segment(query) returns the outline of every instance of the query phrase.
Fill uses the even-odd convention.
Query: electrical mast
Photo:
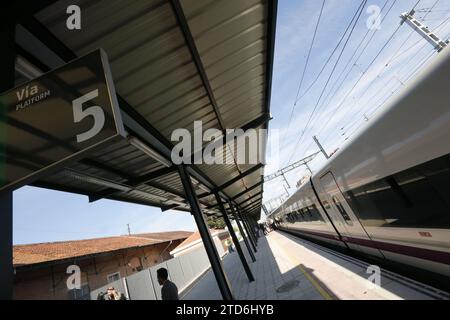
[[[401,24],[405,23],[412,27],[415,31],[429,42],[439,52],[448,46],[449,41],[447,40],[445,41],[440,39],[440,38],[430,31],[428,27],[416,19],[414,17],[415,11],[411,9],[411,12],[401,14],[400,17],[402,19]]]

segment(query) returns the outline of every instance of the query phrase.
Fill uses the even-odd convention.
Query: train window
[[[302,209],[303,215],[304,222],[305,221],[311,221],[311,216],[308,211],[306,207]]]
[[[296,212],[297,217],[297,221],[299,222],[303,221],[302,212],[299,208]]]
[[[358,190],[346,192],[346,199],[352,210],[356,214],[357,214],[363,225],[368,226],[379,226],[385,223],[385,221],[379,210],[364,191]]]
[[[450,228],[450,154],[442,157],[389,176],[353,190],[346,192],[346,198],[352,208],[365,226],[372,226],[418,228]]]
[[[301,207],[300,201],[291,206],[287,208],[288,213],[285,216],[285,221],[291,224],[298,222],[325,222],[320,213],[317,207],[314,203],[308,206]],[[308,199],[312,202],[314,200]]]
[[[297,220],[297,216],[296,211],[292,211],[292,221],[294,224]]]
[[[445,157],[434,160],[434,162],[426,163],[421,166],[421,173],[426,176],[428,182],[449,208],[450,206],[450,157]]]
[[[312,204],[309,208],[309,210],[312,214],[314,218],[315,221],[320,221],[324,222],[324,220],[317,208],[315,204]]]
[[[289,223],[293,223],[292,216],[292,215],[290,212],[287,216],[287,220]]]
[[[333,202],[341,215],[346,223],[350,225],[352,225],[352,222],[350,217],[347,213],[345,209],[342,205],[337,196],[333,196],[332,198]]]
[[[290,213],[290,221],[291,223],[295,223],[295,217],[294,213]]]

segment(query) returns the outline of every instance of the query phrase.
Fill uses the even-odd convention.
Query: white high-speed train
[[[391,100],[385,110],[372,120],[372,124],[352,140],[346,147],[339,151],[280,207],[271,216],[278,228],[383,259],[444,275],[450,277],[450,49],[447,48],[415,79],[398,95]]]

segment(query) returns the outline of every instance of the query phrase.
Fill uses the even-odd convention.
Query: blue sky
[[[88,203],[88,198],[84,196],[32,187],[24,187],[14,192],[14,244],[59,241],[75,239],[83,239],[127,234],[127,224],[130,224],[131,233],[139,233],[178,230],[195,231],[196,227],[192,216],[188,213],[176,211],[168,211],[163,213],[157,208],[109,200],[102,200],[92,203]]]
[[[279,130],[281,150],[273,155],[279,155],[279,161],[273,161],[269,152],[266,174],[273,172],[289,163],[300,159],[319,150],[313,142],[312,136],[317,135],[325,149],[329,153],[348,144],[358,131],[362,130],[371,123],[371,119],[389,103],[387,99],[407,85],[408,78],[428,65],[437,54],[429,44],[404,23],[394,34],[399,25],[401,13],[410,11],[418,0],[368,0],[352,35],[310,123],[301,140],[297,143],[326,83],[343,45],[341,44],[322,74],[304,97],[296,105],[290,127],[288,127],[289,120],[315,27],[323,0],[287,1],[280,0],[279,4],[271,108],[273,115],[270,128]],[[361,2],[360,0],[326,0],[321,20],[300,94],[304,93],[316,77],[335,47]],[[450,35],[450,2],[446,0],[422,0],[417,4],[415,17],[422,21],[441,38],[448,39]],[[269,207],[275,207],[280,201],[270,201],[286,193],[284,181],[280,178],[265,184],[264,200]],[[381,21],[380,29],[370,31],[354,57],[350,59],[368,30],[367,24],[374,12],[366,10],[373,5],[383,8],[380,15]],[[306,168],[301,167],[285,175],[292,188],[288,189],[289,194],[294,193],[296,182],[307,174]],[[325,158],[320,154],[310,164],[313,171],[324,164]],[[369,68],[370,63],[393,34],[392,39]],[[427,11],[434,6],[433,11]],[[357,82],[363,72],[361,80]]]
[[[280,130],[281,148],[279,165],[283,165],[316,151],[311,136],[317,135],[328,152],[349,142],[356,129],[369,125],[374,110],[381,111],[383,101],[399,89],[418,63],[426,61],[425,65],[433,60],[427,60],[433,49],[407,26],[402,26],[371,67],[366,70],[367,66],[400,23],[399,15],[413,7],[417,0],[369,0],[358,22],[325,93],[324,98],[330,93],[329,99],[318,105],[317,112],[301,142],[297,143],[306,122],[316,103],[340,51],[340,46],[319,79],[304,98],[297,103],[290,126],[287,126],[321,5],[322,0],[279,0],[271,110],[273,118],[269,128]],[[126,234],[129,223],[132,233],[177,230],[197,230],[194,221],[189,213],[170,211],[162,213],[161,209],[107,200],[89,203],[87,197],[31,187],[25,187],[14,192],[14,243],[17,244],[90,238]],[[311,84],[335,46],[361,2],[360,0],[327,0],[300,94]],[[417,6],[416,16],[420,18],[435,4],[434,10],[423,21],[432,29],[439,25],[437,34],[443,38],[450,36],[450,4],[448,0],[422,0]],[[382,23],[358,61],[350,60],[348,69],[343,69],[367,31],[366,22],[374,12],[366,12],[369,5],[377,5],[381,8],[386,4],[381,14]],[[285,193],[281,178],[268,183],[265,187],[264,202]],[[289,193],[293,193],[295,184],[305,173],[303,167],[288,173],[287,178],[291,186]],[[320,154],[311,164],[313,170],[322,165],[325,160]],[[344,102],[343,100],[363,71],[365,75]],[[270,160],[265,173],[270,173],[280,168]],[[342,80],[350,69],[346,82]],[[363,114],[368,115],[369,121],[364,120]],[[336,81],[343,70],[341,81]],[[384,14],[393,5],[389,14]],[[375,32],[371,30],[367,39]],[[323,125],[330,119],[328,126]]]

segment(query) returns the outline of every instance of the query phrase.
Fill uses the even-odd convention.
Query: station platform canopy
[[[248,0],[142,0],[136,1],[102,0],[91,1],[83,0],[37,1],[23,7],[23,16],[16,28],[16,80],[18,84],[100,48],[107,53],[127,137],[33,183],[35,186],[87,195],[91,201],[110,199],[159,207],[164,211],[170,209],[191,211],[176,166],[171,161],[171,151],[175,143],[170,139],[174,129],[184,128],[193,134],[195,121],[202,121],[203,131],[214,127],[226,135],[226,129],[267,128],[270,117],[270,103],[275,34],[276,1]],[[234,203],[245,214],[259,219],[262,204],[264,159],[255,164],[237,162],[228,144],[223,144],[221,152],[232,158],[224,164],[191,164],[187,166],[203,212],[212,215],[216,213],[216,192],[226,201]],[[81,30],[69,30],[66,26],[67,15],[66,10],[69,5],[78,5],[81,9]],[[50,145],[64,148],[64,142],[55,137],[41,135]],[[265,148],[267,141],[259,141],[259,145]],[[203,142],[202,150],[211,142]],[[77,79],[74,74],[73,82],[79,86]]]

